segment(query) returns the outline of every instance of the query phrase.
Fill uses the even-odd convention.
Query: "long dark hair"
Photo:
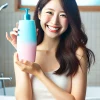
[[[86,46],[88,39],[85,33],[82,22],[81,21],[79,10],[77,4],[75,0],[61,0],[61,4],[67,16],[67,17],[69,24],[67,30],[61,35],[59,44],[58,45],[56,53],[56,57],[59,63],[60,63],[60,68],[54,73],[60,75],[66,72],[67,72],[67,76],[75,74],[78,70],[78,65],[79,67],[80,63],[77,57],[76,56],[76,51],[78,48],[79,47],[83,48],[83,49],[86,53],[88,61],[87,69],[88,68],[89,70],[92,62],[93,61],[95,61],[95,56],[93,52],[89,49]],[[40,21],[38,17],[38,12],[41,12],[43,8],[50,0],[39,0],[38,4],[37,4],[33,19],[35,20],[36,24],[36,28],[38,29],[37,44],[38,45],[42,42],[44,37],[44,33],[40,25]]]

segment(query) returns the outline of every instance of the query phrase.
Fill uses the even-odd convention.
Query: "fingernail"
[[[18,36],[20,35],[18,33],[14,33]]]

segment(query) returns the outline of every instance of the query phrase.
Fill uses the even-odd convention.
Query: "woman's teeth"
[[[52,30],[56,31],[60,29],[59,28],[55,28],[50,26],[46,26],[51,30]]]

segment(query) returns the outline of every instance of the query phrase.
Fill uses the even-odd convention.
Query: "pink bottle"
[[[19,60],[23,59],[26,60],[31,61],[29,62],[34,62],[35,61],[36,53],[37,40],[36,33],[36,28],[35,21],[34,20],[30,20],[30,15],[28,14],[28,10],[30,9],[27,8],[21,8],[21,10],[26,10],[26,14],[24,16],[24,20],[20,20],[19,23],[18,31],[17,42],[17,51],[19,56]]]

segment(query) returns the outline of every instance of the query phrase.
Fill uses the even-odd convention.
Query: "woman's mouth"
[[[58,27],[54,27],[47,25],[48,28],[50,32],[54,32],[54,33],[58,32],[60,28]]]

